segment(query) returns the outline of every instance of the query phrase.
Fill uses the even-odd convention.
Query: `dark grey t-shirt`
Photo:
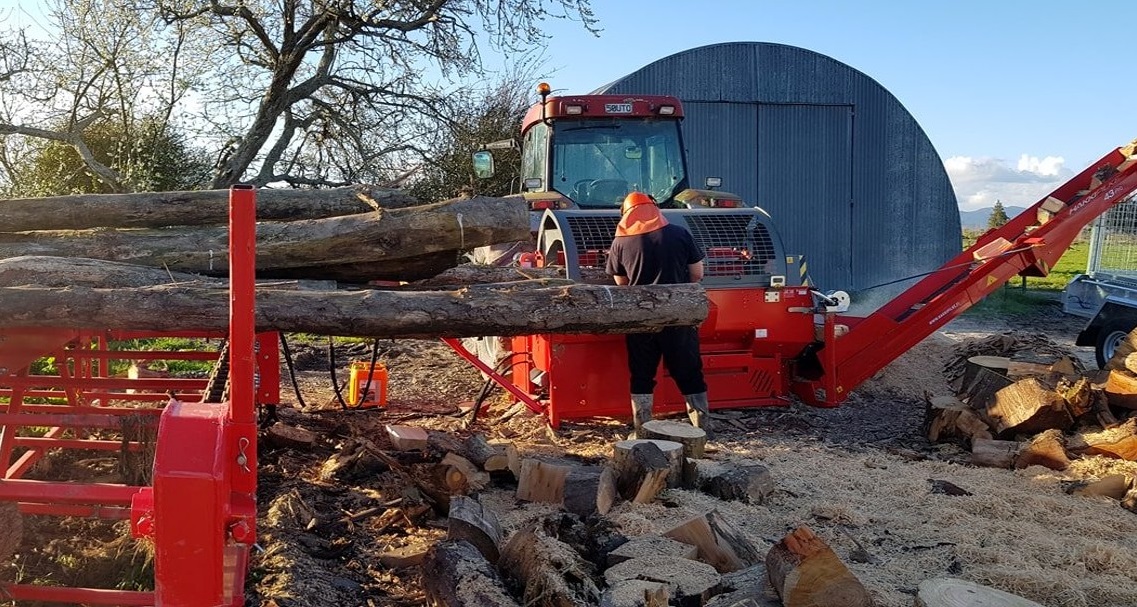
[[[629,236],[617,236],[610,247],[606,268],[608,275],[628,277],[630,285],[661,284],[680,284],[690,282],[689,266],[704,259],[704,254],[686,229],[678,225],[668,224],[661,229],[644,234]]]

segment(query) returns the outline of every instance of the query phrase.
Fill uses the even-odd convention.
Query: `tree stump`
[[[956,392],[970,394],[974,385],[984,371],[993,371],[1000,375],[1005,375],[1010,364],[1010,358],[995,356],[972,356],[967,359]]]
[[[653,444],[662,452],[668,463],[668,472],[666,480],[667,487],[674,488],[681,485],[684,459],[684,446],[677,442],[667,440],[649,439],[622,440],[613,445],[612,464],[617,471],[621,470],[622,462],[631,457],[633,449],[636,445]]]
[[[773,546],[766,556],[766,563],[770,581],[786,607],[871,607],[873,601],[867,590],[826,543],[818,537],[807,527],[801,526]]]
[[[597,466],[580,466],[571,469],[565,478],[562,501],[564,509],[583,518],[600,510],[600,504],[604,498],[602,494],[603,467]],[[607,514],[607,510],[600,514]]]
[[[1018,596],[963,580],[950,578],[937,578],[923,581],[919,584],[915,603],[916,607],[1044,607],[1037,603]]]
[[[550,503],[563,503],[566,478],[576,465],[557,463],[530,458],[526,458],[521,461],[516,495],[519,500]]]
[[[682,443],[685,457],[699,459],[704,457],[706,441],[706,433],[702,430],[686,423],[667,420],[652,420],[643,424],[643,429],[647,438]]]

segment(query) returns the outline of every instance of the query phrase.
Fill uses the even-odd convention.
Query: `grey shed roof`
[[[771,214],[789,253],[805,254],[811,280],[823,290],[842,289],[853,291],[855,305],[875,309],[899,288],[864,289],[932,270],[961,251],[961,228],[956,198],[940,157],[917,122],[893,95],[870,77],[830,57],[799,47],[759,42],[736,42],[699,47],[662,58],[593,92],[620,94],[671,94],[683,100],[685,112],[684,131],[692,185],[699,188],[708,176],[723,177],[722,189],[737,193]]]

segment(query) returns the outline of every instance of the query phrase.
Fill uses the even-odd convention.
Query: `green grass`
[[[1084,273],[1088,262],[1089,244],[1087,239],[1079,238],[1064,252],[1046,277],[1014,277],[1003,286],[966,311],[964,315],[983,316],[996,316],[1002,314],[1023,314],[1040,305],[1055,305],[1066,286],[1076,275]],[[963,232],[963,245],[965,249],[973,244],[978,234]]]

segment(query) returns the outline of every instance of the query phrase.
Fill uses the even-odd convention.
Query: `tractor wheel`
[[[1107,323],[1099,330],[1095,346],[1096,357],[1099,368],[1104,369],[1113,356],[1119,346],[1123,343],[1130,331],[1134,329],[1133,324],[1120,321],[1112,321]]]

